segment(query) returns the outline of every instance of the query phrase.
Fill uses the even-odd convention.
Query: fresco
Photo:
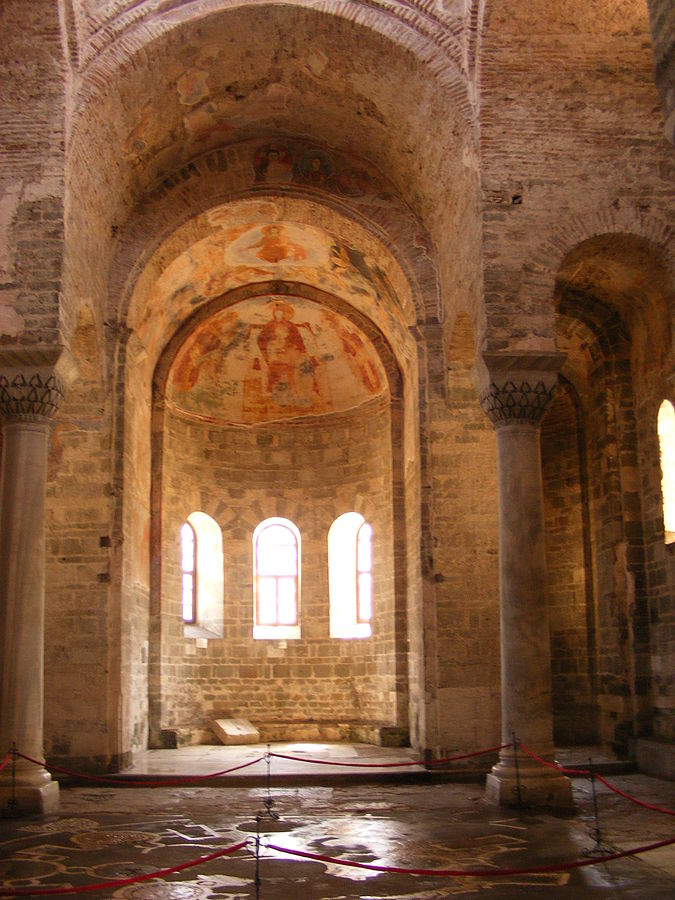
[[[252,424],[310,415],[322,415],[354,408],[387,390],[385,373],[372,345],[354,325],[338,314],[300,298],[263,297],[245,301],[216,314],[198,327],[187,339],[176,356],[169,375],[166,397],[169,408],[189,417],[213,422]]]
[[[280,185],[293,183],[318,188],[351,197],[360,197],[382,188],[379,184],[373,183],[369,174],[361,167],[356,165],[348,158],[341,155],[333,155],[321,148],[308,146],[296,141],[285,142],[275,141],[257,147],[252,152],[252,163],[255,174],[254,181],[255,185]]]
[[[137,324],[136,335],[152,356],[162,343],[198,306],[233,289],[253,283],[274,280],[294,281],[315,287],[346,300],[370,318],[388,322],[390,332],[407,331],[406,320],[389,273],[391,264],[381,255],[377,259],[370,248],[359,250],[324,229],[289,221],[257,221],[249,217],[238,220],[223,219],[221,224],[211,215],[212,234],[192,244],[187,250],[167,264],[151,286],[146,302],[144,318]]]

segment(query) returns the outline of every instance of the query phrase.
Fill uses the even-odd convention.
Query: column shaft
[[[44,515],[50,418],[54,414],[61,391],[53,375],[46,378],[39,372],[27,377],[19,372],[9,377],[0,374],[0,411],[3,417],[2,471],[0,478],[0,755],[2,759],[14,746],[18,752],[39,761],[43,759],[43,704],[45,550]],[[0,807],[14,814],[54,812],[58,806],[58,785],[45,768],[18,757],[11,770],[5,769],[0,790]]]
[[[509,740],[514,731],[526,745],[538,754],[550,759],[553,753],[549,617],[546,596],[546,568],[539,433],[537,425],[502,426],[497,431],[499,472],[500,582],[502,693],[502,739]]]
[[[522,803],[533,806],[571,806],[571,787],[569,781],[557,771],[536,761],[512,744],[513,736],[535,754],[548,762],[554,761],[549,618],[547,604],[547,577],[540,444],[540,422],[551,399],[562,357],[558,353],[526,354],[484,354],[491,380],[480,400],[496,428],[498,447],[502,726],[502,742],[510,745],[500,752],[500,760],[487,778],[487,798],[502,804]]]
[[[12,422],[5,425],[3,435],[0,534],[0,641],[2,656],[2,683],[0,689],[0,752],[5,752],[14,741],[21,752],[33,756],[42,754],[43,712],[44,543],[44,502],[47,447],[49,423],[44,422]]]

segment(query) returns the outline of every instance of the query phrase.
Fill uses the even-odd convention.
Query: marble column
[[[488,375],[488,384],[481,394],[481,402],[496,431],[498,448],[502,723],[502,742],[511,742],[513,734],[531,751],[550,763],[554,757],[551,691],[551,653],[546,589],[547,585],[540,443],[540,425],[553,393],[563,354],[551,353],[499,353],[483,355]],[[569,807],[572,803],[570,782],[558,772],[535,761],[524,753],[510,746],[501,752],[499,761],[488,776],[486,788],[488,800],[504,805],[514,805]]]
[[[3,422],[2,441],[2,470],[0,493],[0,757],[4,758],[14,743],[18,751],[37,760],[43,760],[43,674],[45,555],[44,512],[50,422],[62,397],[62,384],[53,367],[28,369],[0,370],[0,416]],[[11,814],[50,813],[58,808],[59,788],[45,768],[17,757],[14,784],[7,767],[0,778],[0,809]]]

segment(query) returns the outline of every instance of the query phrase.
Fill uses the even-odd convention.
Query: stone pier
[[[553,352],[532,354],[483,354],[489,376],[489,386],[482,392],[481,403],[496,430],[498,447],[502,725],[502,742],[511,742],[514,734],[531,752],[551,763],[554,755],[551,692],[550,637],[546,590],[546,567],[540,444],[540,423],[552,396],[563,356]],[[499,761],[487,778],[487,798],[504,806],[520,802],[528,805],[566,807],[572,804],[570,782],[556,770],[545,766],[519,751],[517,760],[512,744],[501,752]]]
[[[53,368],[0,370],[0,415],[3,421],[2,472],[0,495],[0,752],[2,758],[15,747],[18,752],[36,760],[43,760],[43,669],[45,560],[44,507],[50,420],[56,412],[63,393],[61,381]],[[58,808],[59,788],[45,768],[18,757],[14,767],[14,777],[4,777],[0,789],[0,809],[11,814],[52,813]]]

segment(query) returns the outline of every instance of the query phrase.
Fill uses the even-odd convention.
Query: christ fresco
[[[369,340],[341,315],[299,298],[266,297],[248,300],[217,313],[197,328],[187,339],[177,354],[171,369],[167,390],[168,405],[190,417],[213,422],[255,423],[309,415],[322,415],[355,407],[386,391],[386,379],[382,365]]]
[[[252,370],[261,372],[261,389],[257,389],[258,379],[249,377],[244,383],[243,404],[244,419],[266,417],[277,407],[286,412],[309,412],[314,407],[327,410],[332,408],[328,385],[319,372],[323,363],[315,350],[314,332],[309,322],[293,323],[294,309],[290,303],[278,301],[272,305],[272,317],[262,325],[252,324],[248,332],[251,337],[257,332],[256,342],[258,353],[253,355]]]

